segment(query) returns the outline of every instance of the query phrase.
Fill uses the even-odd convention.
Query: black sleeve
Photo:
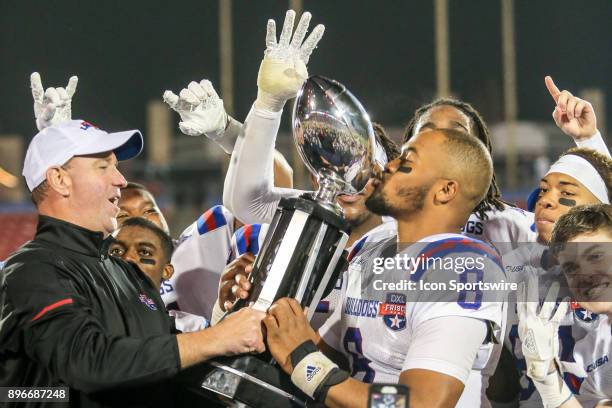
[[[24,263],[15,262],[5,266],[0,309],[0,348],[15,351],[21,348],[18,343],[23,342],[24,351],[30,358],[49,370],[52,375],[73,388],[89,393],[120,386],[128,387],[141,385],[171,377],[179,371],[180,361],[176,336],[169,334],[157,335],[146,338],[121,337],[108,335],[101,324],[91,312],[91,304],[75,289],[75,284],[58,270],[52,262],[30,261]]]

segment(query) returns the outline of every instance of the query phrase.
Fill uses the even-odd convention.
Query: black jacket
[[[176,336],[171,334],[170,322],[158,292],[146,276],[130,264],[107,255],[112,238],[103,239],[103,235],[54,218],[40,216],[36,236],[8,258],[0,276],[0,386],[54,386],[67,385],[70,389],[70,400],[72,406],[125,406],[158,405],[173,392],[168,379],[178,372],[180,363]]]

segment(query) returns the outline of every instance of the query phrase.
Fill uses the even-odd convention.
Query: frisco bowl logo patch
[[[399,331],[406,328],[406,295],[397,293],[388,293],[386,296],[386,301],[379,306],[379,315],[383,317],[383,320],[386,326],[392,330]]]
[[[138,299],[150,309],[155,311],[156,309],[157,311],[157,307],[154,301],[144,294],[140,294]]]
[[[309,365],[306,368],[306,375],[307,381],[311,381],[313,378],[321,369],[320,367],[317,367]]]

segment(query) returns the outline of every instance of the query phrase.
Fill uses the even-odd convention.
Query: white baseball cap
[[[109,133],[96,127],[89,122],[77,119],[61,123],[44,129],[34,136],[28,147],[22,173],[26,180],[30,192],[46,179],[46,172],[50,167],[65,165],[72,157],[80,155],[89,155],[111,151],[115,153],[118,161],[128,160],[136,156],[143,150],[143,139],[141,133],[137,130]]]

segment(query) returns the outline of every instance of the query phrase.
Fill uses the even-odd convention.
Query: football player
[[[140,217],[133,217],[123,220],[122,224],[113,235],[115,239],[109,249],[109,254],[133,263],[148,277],[156,288],[160,290],[163,282],[171,278],[174,270],[171,260],[173,249],[173,242],[168,234],[152,222]],[[192,332],[208,328],[208,322],[204,317],[177,310],[169,310],[168,312],[174,319],[176,329],[182,332]]]
[[[401,157],[388,163],[381,179],[372,181],[376,189],[366,203],[373,212],[394,217],[398,224],[398,236],[376,246],[352,261],[349,268],[360,268],[359,273],[349,273],[348,281],[343,285],[341,305],[317,333],[313,331],[295,300],[281,299],[272,306],[266,319],[267,340],[271,353],[300,389],[318,401],[332,407],[361,407],[367,402],[368,382],[400,382],[410,387],[410,407],[430,407],[453,406],[478,407],[486,401],[487,367],[496,365],[499,346],[489,342],[495,333],[499,336],[503,318],[503,301],[482,301],[482,293],[458,294],[452,299],[435,292],[408,289],[376,290],[376,278],[382,276],[391,281],[404,278],[413,282],[435,282],[449,273],[436,266],[389,270],[382,273],[374,268],[376,259],[388,259],[398,253],[412,258],[437,257],[448,260],[472,256],[484,258],[484,268],[459,275],[461,279],[473,279],[469,275],[481,282],[500,282],[504,276],[500,259],[492,246],[460,234],[472,210],[485,196],[492,177],[491,159],[486,147],[479,141],[453,129],[421,133],[405,145]],[[318,349],[334,358],[340,353],[350,362],[350,372],[344,372]]]
[[[532,277],[523,292],[519,304],[520,321],[519,326],[523,352],[527,361],[527,373],[532,379],[545,405],[564,408],[612,406],[612,367],[609,363],[609,357],[612,350],[612,330],[610,324],[612,316],[612,261],[610,247],[612,243],[612,207],[609,203],[575,207],[558,219],[553,230],[550,245],[558,260],[572,294],[579,305],[591,314],[599,317],[583,338],[577,341],[574,348],[572,365],[581,377],[580,391],[575,396],[563,380],[563,370],[568,364],[557,360],[559,345],[558,327],[567,309],[567,301],[562,302],[554,314],[555,294],[546,299],[540,311],[537,310],[536,295],[537,276]]]

